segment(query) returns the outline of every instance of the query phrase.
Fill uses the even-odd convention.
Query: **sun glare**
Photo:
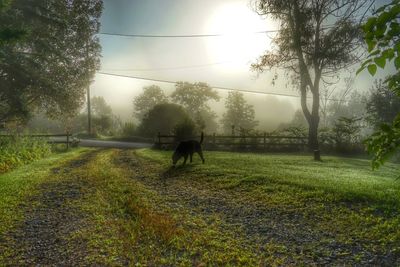
[[[209,55],[215,60],[220,62],[224,62],[225,69],[232,70],[236,70],[246,68],[248,69],[250,63],[255,61],[254,60],[270,47],[270,38],[265,34],[256,32],[273,29],[275,26],[271,21],[263,19],[254,12],[247,6],[241,2],[222,6],[215,11],[210,17],[206,24],[206,31],[218,34],[223,34],[223,36],[210,38],[207,41],[207,47]]]

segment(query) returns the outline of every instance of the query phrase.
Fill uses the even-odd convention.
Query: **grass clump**
[[[17,167],[34,161],[48,156],[52,153],[51,147],[44,138],[39,138],[25,137],[16,135],[11,137],[0,137],[0,174],[11,170]]]

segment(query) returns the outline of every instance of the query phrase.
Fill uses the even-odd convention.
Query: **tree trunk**
[[[321,160],[320,155],[319,145],[318,136],[318,126],[319,118],[312,115],[311,122],[309,125],[309,130],[308,137],[309,147],[310,151],[314,153],[314,160],[320,161]]]

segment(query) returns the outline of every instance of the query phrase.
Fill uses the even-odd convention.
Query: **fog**
[[[143,1],[134,1],[122,0],[118,1],[106,0],[101,22],[101,33],[144,34],[165,35],[218,34],[227,34],[227,36],[196,38],[136,38],[99,34],[102,49],[101,70],[106,73],[169,81],[205,82],[212,86],[230,87],[229,88],[264,92],[265,94],[245,93],[245,99],[254,106],[260,130],[272,130],[282,123],[290,121],[295,111],[300,108],[300,98],[275,96],[274,93],[283,94],[298,95],[297,85],[293,85],[283,71],[265,71],[262,75],[250,70],[250,66],[262,52],[273,48],[270,41],[274,34],[257,34],[253,32],[265,30],[275,30],[279,27],[271,20],[263,19],[252,10],[248,1],[235,0],[205,1],[182,1],[174,0],[166,2],[153,0]],[[124,121],[133,121],[133,99],[142,92],[144,86],[155,84],[161,87],[168,96],[174,89],[173,83],[165,83],[106,75],[97,73],[91,87],[91,96],[103,96],[114,112]],[[353,90],[367,91],[372,83],[373,78],[365,72],[354,78]],[[222,98],[219,102],[210,102],[210,106],[219,117],[223,114],[226,91],[217,90]],[[342,81],[335,85],[338,93],[345,87]],[[381,72],[376,78],[383,78],[385,73]],[[277,73],[278,77],[273,85],[272,80]],[[359,66],[354,66],[352,73],[356,71]],[[394,68],[386,68],[386,72],[390,72]],[[346,72],[342,77],[349,77]]]

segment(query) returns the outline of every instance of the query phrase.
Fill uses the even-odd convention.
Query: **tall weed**
[[[47,156],[51,154],[51,147],[44,138],[30,137],[16,135],[12,136],[6,136],[0,137],[0,174],[8,171],[18,166],[23,165]]]

